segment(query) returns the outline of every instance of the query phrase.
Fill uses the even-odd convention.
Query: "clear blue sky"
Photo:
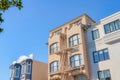
[[[84,13],[86,13],[96,21],[98,22],[100,19],[105,17],[120,10],[120,0],[23,0],[24,8],[20,11],[15,8],[12,8],[4,14],[5,21],[1,26],[5,27],[4,28],[4,32],[0,33],[0,80],[9,80],[10,74],[9,66],[11,65],[13,61],[17,59],[19,56],[23,55],[27,55],[31,53],[34,53],[36,59],[47,63],[48,59],[47,53],[48,51],[47,46],[44,44],[48,41],[49,31],[54,28],[76,17]]]

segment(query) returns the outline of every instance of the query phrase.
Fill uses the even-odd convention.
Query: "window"
[[[98,52],[99,54],[99,61],[103,61],[104,59],[104,55],[102,50]]]
[[[92,34],[93,40],[100,38],[99,32],[98,28],[97,30],[92,31]]]
[[[26,64],[28,65],[27,66],[26,71],[27,73],[31,73],[31,66],[30,62]]]
[[[20,73],[20,68],[18,67],[16,67],[14,71],[14,77],[19,77]]]
[[[82,55],[80,54],[79,54],[72,56],[70,59],[71,68],[72,67],[76,67],[81,65],[82,63]]]
[[[69,44],[70,46],[74,46],[80,44],[80,35],[78,34],[74,35],[73,36],[69,38]]]
[[[109,59],[109,56],[108,49],[104,49],[102,50],[101,50],[93,52],[93,56],[94,60],[95,63],[101,61],[103,61]]]
[[[104,70],[102,71],[98,71],[98,76],[99,80],[111,80],[110,71],[108,70]]]
[[[58,71],[59,68],[58,61],[55,61],[51,63],[50,66],[50,72],[53,72]]]
[[[78,76],[74,78],[76,79],[74,80],[87,80],[86,76]]]
[[[98,52],[94,52],[94,62],[98,62],[99,60]]]
[[[26,64],[24,64],[26,63],[22,64],[22,74],[26,73]]]
[[[120,29],[120,21],[119,20],[115,20],[115,21],[109,23],[105,25],[104,24],[104,28],[105,34],[108,34],[109,33],[117,30]]]
[[[58,43],[55,43],[51,45],[50,48],[50,53],[54,53],[58,51]]]

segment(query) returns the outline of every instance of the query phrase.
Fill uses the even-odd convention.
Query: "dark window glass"
[[[26,72],[29,73],[31,73],[31,64],[27,64]]]
[[[101,61],[108,60],[109,58],[109,56],[108,49],[105,49],[101,50],[93,52],[93,58],[95,63]]]
[[[69,38],[69,44],[70,46],[74,46],[80,44],[80,35],[78,34],[74,35],[73,36]]]
[[[98,52],[94,52],[93,54],[94,60],[94,62],[98,62],[99,61],[99,57]]]
[[[76,67],[81,65],[82,63],[82,55],[80,54],[79,54],[72,56],[70,59],[71,67]]]
[[[114,22],[111,22],[109,25],[111,33],[113,31],[115,31],[115,27]]]
[[[14,75],[15,77],[19,77],[20,72],[20,68],[15,68]]]
[[[98,39],[100,37],[98,28],[97,30],[92,31],[93,40]]]
[[[120,24],[119,20],[117,20],[114,22],[116,29],[120,29]]]
[[[26,73],[26,64],[22,64],[22,74]]]
[[[110,71],[108,70],[104,70],[102,71],[98,71],[98,76],[99,80],[111,80],[111,78]]]
[[[115,31],[119,29],[120,29],[120,21],[118,20],[111,22],[105,25],[104,26],[105,34]]]
[[[50,48],[50,53],[54,53],[58,51],[58,43],[55,43],[51,45]]]
[[[105,24],[107,25],[104,25],[105,33],[106,34],[110,32],[109,24]]]
[[[102,50],[100,51],[99,52],[99,61],[103,61],[104,59],[104,55]]]
[[[104,56],[105,60],[109,59],[108,49],[104,49],[103,52],[104,52]]]
[[[58,61],[55,61],[51,63],[50,66],[50,72],[53,72],[58,71],[59,67]]]

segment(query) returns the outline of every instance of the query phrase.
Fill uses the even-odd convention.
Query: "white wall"
[[[98,76],[97,71],[102,70],[104,70],[109,69],[110,71],[112,80],[120,80],[120,70],[119,72],[120,68],[119,70],[120,66],[120,38],[119,40],[120,36],[120,30],[115,31],[111,33],[105,34],[104,32],[104,28],[103,24],[104,25],[115,20],[120,19],[120,12],[118,12],[105,18],[100,20],[100,23],[98,25],[94,25],[94,26],[88,29],[87,34],[87,39],[88,51],[90,56],[91,68],[92,80],[97,80],[98,78]],[[93,51],[97,51],[105,48],[108,48],[110,59],[108,60],[103,61],[96,63],[94,63],[93,58]],[[92,30],[96,30],[94,29],[99,29],[100,34],[100,38],[95,40],[92,39]],[[109,40],[109,39],[113,38],[117,39],[117,40],[113,42],[108,44],[109,43],[105,43],[105,39]],[[117,36],[114,35],[118,34],[117,35]]]

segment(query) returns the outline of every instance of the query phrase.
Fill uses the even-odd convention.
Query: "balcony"
[[[74,75],[84,74],[85,72],[85,65],[80,65],[82,66],[75,67],[73,68],[71,67],[66,71],[70,73],[69,75],[76,76]]]
[[[104,43],[108,44],[112,44],[116,42],[120,41],[120,30],[117,31],[113,32],[112,32],[108,34],[107,34],[103,37]]]
[[[62,72],[60,70],[53,72],[49,73],[51,78],[53,76],[55,75],[58,75]]]

